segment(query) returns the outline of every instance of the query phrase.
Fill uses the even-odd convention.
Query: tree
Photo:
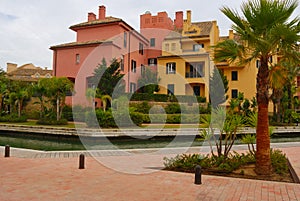
[[[61,77],[57,78],[58,77],[53,77],[48,79],[47,80],[48,85],[47,92],[47,97],[53,100],[54,104],[54,105],[56,108],[56,120],[58,121],[61,119],[63,108],[65,105],[65,99],[68,93],[72,92],[74,88],[74,83],[69,80],[69,79],[65,77]]]
[[[118,93],[119,94],[124,93],[125,89],[125,87],[122,83],[123,74],[121,74],[120,66],[120,62],[119,62],[115,59],[113,59],[110,66],[108,68],[106,62],[104,58],[103,57],[102,64],[97,65],[99,66],[94,70],[94,75],[92,79],[93,83],[96,85],[99,90],[100,95],[108,95],[112,97],[113,92],[114,93]]]
[[[213,108],[215,108],[219,106],[219,104],[221,104],[225,102],[228,98],[228,94],[227,96],[226,94],[228,90],[228,80],[227,78],[222,71],[216,68],[214,68],[212,76],[210,76],[209,85],[210,97],[210,101]]]
[[[8,94],[8,82],[9,82],[7,78],[5,77],[5,73],[1,68],[0,71],[0,116],[2,113],[4,104],[4,100],[5,98]]]
[[[45,105],[46,101],[45,99],[47,95],[48,92],[47,89],[49,85],[49,79],[47,78],[43,78],[39,80],[38,83],[34,84],[33,87],[33,92],[35,96],[39,99],[40,109],[40,117],[41,119],[44,118],[45,112]]]
[[[225,60],[231,63],[235,62],[241,65],[248,63],[254,60],[260,60],[260,66],[258,70],[256,88],[257,92],[258,116],[258,123],[256,128],[257,136],[256,168],[255,169],[258,174],[264,174],[269,175],[271,172],[270,145],[268,113],[269,95],[270,58],[275,54],[280,55],[284,58],[292,58],[299,61],[299,53],[297,47],[297,43],[299,40],[300,23],[298,18],[290,19],[298,4],[297,0],[284,0],[280,1],[266,0],[253,0],[242,4],[241,9],[243,16],[240,16],[236,11],[224,6],[221,10],[233,23],[232,27],[239,39],[238,41],[234,40],[226,40],[217,44],[215,48],[215,61],[219,62]]]
[[[141,92],[144,93],[152,94],[156,91],[159,91],[159,87],[158,84],[160,80],[160,78],[158,78],[158,74],[157,72],[153,72],[150,68],[147,67],[142,74],[141,78],[138,79],[138,87],[139,87]]]

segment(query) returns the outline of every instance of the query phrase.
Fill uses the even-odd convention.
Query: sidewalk
[[[95,157],[86,157],[86,169],[78,170],[78,157],[66,158],[15,158],[17,157],[6,158],[0,157],[0,200],[73,200],[84,200],[88,201],[93,200],[131,200],[158,200],[156,201],[165,200],[195,200],[199,201],[206,200],[271,200],[300,200],[300,184],[295,184],[253,180],[211,176],[202,176],[202,185],[194,185],[194,174],[178,173],[158,170],[163,166],[163,154],[149,153],[145,154],[119,155]],[[280,148],[286,153],[299,176],[300,170],[300,151],[300,147],[292,147]]]

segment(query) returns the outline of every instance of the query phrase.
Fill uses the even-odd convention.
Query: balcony
[[[205,76],[203,74],[205,73],[197,72],[187,72],[185,76],[187,78],[201,78]]]

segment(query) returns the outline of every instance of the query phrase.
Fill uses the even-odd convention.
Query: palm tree
[[[256,129],[257,137],[256,144],[257,148],[256,157],[256,167],[255,169],[258,174],[265,174],[269,175],[271,172],[270,145],[268,113],[269,95],[269,90],[270,58],[274,55],[279,55],[285,58],[292,58],[299,61],[299,53],[297,47],[297,43],[299,40],[300,23],[298,18],[290,19],[298,4],[297,0],[284,0],[278,1],[274,0],[253,0],[242,4],[241,9],[243,16],[240,16],[238,12],[225,6],[221,10],[233,23],[232,27],[239,39],[238,41],[234,40],[227,40],[220,43],[215,46],[215,61],[221,61],[236,62],[243,65],[254,60],[259,60],[261,65],[258,70],[256,87],[257,91],[258,117],[258,122]]]

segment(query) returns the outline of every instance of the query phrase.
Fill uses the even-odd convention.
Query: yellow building
[[[163,42],[162,47],[162,55],[158,59],[158,75],[161,79],[160,84],[160,89],[159,93],[163,94],[172,93],[176,95],[195,95],[209,97],[209,78],[214,66],[212,59],[211,46],[216,44],[219,39],[219,30],[216,21],[201,22],[195,23],[191,23],[191,11],[187,11],[187,18],[183,24],[183,29],[177,32],[173,32],[168,35]]]
[[[161,79],[160,84],[160,89],[159,93],[164,94],[172,93],[175,95],[190,95],[205,96],[209,101],[209,79],[215,67],[221,69],[229,81],[227,94],[229,98],[225,105],[227,105],[231,98],[236,98],[239,92],[244,93],[244,97],[251,100],[256,94],[256,76],[258,71],[259,63],[258,61],[254,61],[244,66],[233,65],[226,62],[216,63],[213,62],[213,51],[212,47],[222,40],[231,39],[236,39],[233,31],[229,31],[229,35],[225,37],[220,37],[217,22],[214,21],[191,23],[191,11],[187,11],[187,19],[184,20],[183,29],[177,32],[173,32],[164,39],[162,46],[162,56],[158,58],[158,75]],[[277,58],[273,58],[274,62]]]

